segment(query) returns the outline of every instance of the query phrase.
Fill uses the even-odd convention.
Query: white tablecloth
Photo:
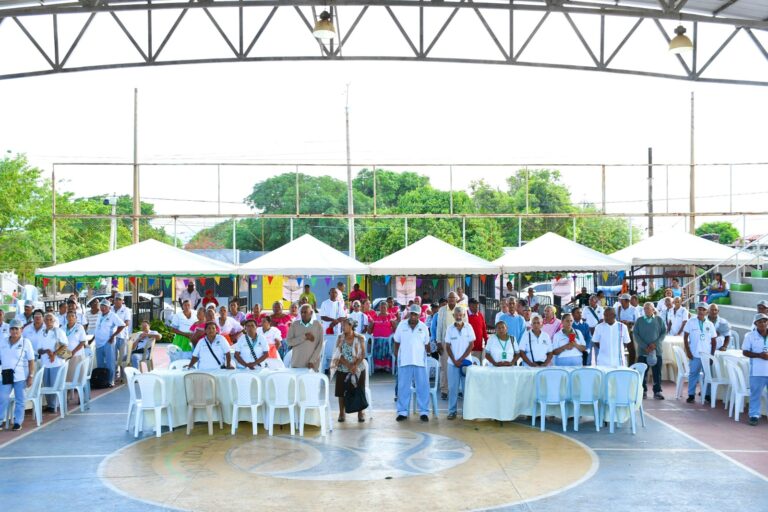
[[[224,423],[231,424],[232,418],[232,399],[230,377],[239,372],[247,372],[258,376],[261,381],[262,391],[266,397],[266,389],[265,382],[267,376],[276,372],[289,372],[297,375],[310,370],[297,368],[297,369],[270,370],[264,369],[256,371],[242,370],[218,370],[203,372],[213,375],[216,379],[216,388],[217,396],[221,404]],[[159,369],[151,373],[160,376],[165,383],[166,389],[172,408],[172,415],[175,427],[187,424],[187,406],[184,376],[191,371]],[[289,416],[287,410],[276,410],[275,419],[275,424],[289,424]],[[308,409],[305,420],[307,424],[318,426],[320,424],[318,412]],[[151,411],[144,416],[144,431],[154,427],[154,415]],[[203,422],[207,421],[205,409],[195,409],[194,422]],[[244,407],[239,413],[239,420],[250,420],[250,411]],[[263,414],[266,410],[266,407],[259,407],[258,422],[264,424]],[[167,413],[163,409],[162,420],[162,425],[167,426]],[[214,421],[218,422],[219,418],[218,411],[214,410]],[[298,421],[298,407],[295,417]]]
[[[490,367],[470,366],[467,370],[463,406],[463,418],[468,420],[477,419],[492,419],[500,421],[511,421],[520,416],[532,414],[535,397],[535,375],[542,368],[514,367]],[[630,417],[625,407],[618,409],[619,422],[624,422]],[[559,406],[548,406],[547,416],[561,416]],[[581,416],[592,416],[592,407],[581,405]],[[642,400],[642,386],[638,386],[638,405]],[[607,372],[615,368],[597,367],[600,371]],[[571,417],[573,413],[570,402],[566,413]],[[570,371],[576,368],[558,367]]]

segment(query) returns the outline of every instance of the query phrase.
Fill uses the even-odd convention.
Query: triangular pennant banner
[[[407,278],[405,276],[401,276],[399,279],[401,285],[404,286],[406,282]]]
[[[302,284],[303,278],[298,276],[297,281],[298,286],[301,286]]]
[[[271,284],[273,282],[274,276],[270,275],[268,275],[267,278],[269,284]]]
[[[256,280],[256,276],[254,275],[250,275],[249,278],[251,281],[255,281]]]
[[[148,286],[151,287],[155,285],[156,279],[154,278],[148,278]]]
[[[423,279],[417,277],[416,282],[417,287],[421,287],[422,283],[423,283]]]
[[[119,281],[117,280],[119,279],[113,278],[111,282],[113,287],[117,286]]]
[[[623,281],[625,279],[626,273],[623,271],[619,271],[618,274],[619,280]]]
[[[483,284],[487,283],[486,282],[487,276],[485,275],[480,275],[480,279]]]
[[[532,277],[532,275],[528,274],[529,275],[525,275],[526,280],[530,282]]]
[[[332,278],[333,277],[326,277],[324,278],[326,285],[330,285]]]
[[[389,275],[385,275],[384,278],[385,285],[388,285],[391,279],[391,276]]]
[[[555,277],[555,281],[558,282],[560,282],[558,281],[562,278],[559,275]]]
[[[310,279],[311,283],[313,286],[316,285],[317,279],[316,277],[311,277]]]
[[[76,282],[75,286],[78,291],[82,289],[83,285],[84,284],[80,282]]]
[[[221,277],[219,276],[215,276],[214,279],[215,282],[218,286],[220,283]]]
[[[465,279],[466,286],[469,287],[471,283],[471,278],[470,276],[466,276]]]
[[[439,279],[432,279],[432,284],[434,289],[435,288],[437,287],[439,283]]]
[[[363,275],[358,275],[357,274],[356,279],[357,284],[362,284],[364,278]]]
[[[66,281],[65,280],[61,280],[60,282],[59,280],[59,289],[62,290],[63,290],[66,285]]]
[[[183,279],[183,283],[185,287],[189,285],[190,281],[189,279]]]
[[[135,286],[137,282],[136,277],[131,276],[130,278],[129,276],[129,282],[133,285]]]
[[[448,277],[449,288],[453,288],[455,282],[455,278],[451,278],[453,277],[449,278]]]
[[[43,278],[42,280],[44,288],[45,287],[49,284],[50,280],[49,278]]]
[[[202,286],[205,286],[207,279],[208,278],[199,278],[199,280]]]
[[[602,276],[603,281],[607,281],[609,276],[609,274],[608,272],[604,272],[603,271]]]

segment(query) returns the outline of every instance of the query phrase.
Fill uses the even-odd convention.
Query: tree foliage
[[[697,236],[700,236],[710,234],[715,234],[719,235],[719,243],[729,245],[735,242],[740,236],[737,228],[731,222],[709,222],[698,227],[695,232]]]

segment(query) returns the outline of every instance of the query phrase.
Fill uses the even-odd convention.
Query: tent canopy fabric
[[[240,266],[238,272],[242,275],[342,275],[365,274],[370,273],[367,266],[350,257],[308,234],[306,234],[266,254]]]
[[[236,268],[232,265],[186,251],[153,239],[149,239],[139,243],[120,248],[116,250],[37,270],[36,275],[40,277],[57,278],[92,277],[195,276],[228,276],[236,273]]]
[[[371,275],[449,275],[454,274],[477,275],[489,275],[498,274],[500,270],[499,266],[447,243],[430,235],[370,265]]]
[[[703,266],[720,264],[729,259],[735,264],[750,261],[754,257],[746,253],[737,256],[739,251],[730,247],[684,232],[675,231],[658,234],[612,254],[611,256],[634,266],[668,266],[699,265]]]
[[[492,262],[501,266],[504,272],[575,272],[616,271],[625,270],[629,267],[627,263],[601,253],[551,232],[548,232],[523,246],[508,253]]]

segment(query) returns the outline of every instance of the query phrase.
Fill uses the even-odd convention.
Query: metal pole
[[[522,217],[518,217],[518,247],[522,247]]]
[[[602,164],[601,169],[601,174],[602,182],[601,180],[602,198],[602,212],[606,214],[606,166]]]
[[[733,166],[729,164],[729,212],[733,213],[733,174],[732,176]]]
[[[408,245],[408,219],[406,216],[404,219],[404,225],[405,243],[405,247],[409,246]]]
[[[220,171],[220,165],[217,165],[217,211],[218,215],[221,215],[221,192]]]
[[[296,211],[296,215],[300,215],[300,205],[299,182],[299,167],[300,166],[296,165],[295,186],[295,191]]]
[[[667,164],[666,169],[665,175],[666,183],[666,213],[669,213],[669,167]]]
[[[648,233],[649,237],[653,236],[654,232],[653,202],[653,151],[650,146],[648,149],[648,211],[649,215],[648,222]]]
[[[690,128],[690,200],[689,232],[695,235],[695,153],[694,147],[695,125],[695,99],[694,92],[691,92]]]
[[[526,189],[525,195],[526,203],[526,214],[529,213],[529,171],[527,167],[525,167]]]
[[[377,212],[377,189],[376,170],[376,166],[374,163],[373,168],[372,180],[373,182],[373,210],[375,216]]]
[[[56,208],[56,188],[55,167],[54,163],[52,170],[52,179],[51,183],[52,189],[52,259],[53,264],[57,264],[57,231]]]
[[[292,218],[290,218],[290,241],[293,241],[294,237],[294,219]]]
[[[232,256],[233,264],[237,265],[239,263],[237,255],[236,234],[236,220],[234,217],[232,220]]]
[[[572,238],[575,243],[577,238],[576,233],[576,217],[573,217],[572,220]]]
[[[628,216],[629,239],[629,246],[633,245],[633,235],[632,222],[632,218]]]
[[[449,166],[449,211],[452,216],[453,212],[453,182],[452,177],[453,173],[452,170],[452,166]]]
[[[111,221],[110,240],[110,251],[116,250],[117,240],[117,225],[116,208],[117,196],[113,193],[114,202],[112,205],[111,215],[112,215]]]
[[[347,184],[348,206],[348,213],[349,217],[348,222],[349,254],[350,258],[355,258],[355,237],[353,197],[352,180],[350,142],[349,113],[349,84],[346,84],[345,120],[346,126],[346,146],[347,168]]]
[[[462,249],[466,251],[466,218],[462,216]]]
[[[134,88],[134,119],[133,142],[133,217],[132,221],[133,235],[133,243],[139,243],[139,215],[141,214],[140,207],[140,189],[139,176],[138,153],[138,89]],[[134,297],[138,297],[137,293]],[[138,304],[138,301],[133,302]]]
[[[178,217],[173,217],[173,231],[174,247],[178,247],[177,232],[177,221]]]

